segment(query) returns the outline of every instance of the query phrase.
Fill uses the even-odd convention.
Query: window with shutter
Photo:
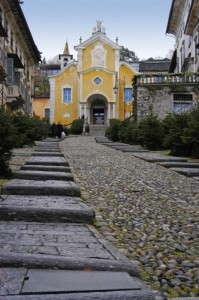
[[[9,85],[13,85],[14,81],[14,62],[13,58],[7,58],[7,84]]]

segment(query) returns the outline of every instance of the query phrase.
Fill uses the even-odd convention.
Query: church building
[[[132,80],[137,72],[131,65],[126,62],[120,60],[120,52],[121,46],[118,45],[118,39],[114,42],[107,37],[106,33],[101,21],[97,21],[96,27],[93,28],[93,32],[91,37],[85,41],[80,38],[79,44],[73,48],[77,51],[77,61],[73,59],[73,56],[69,54],[68,44],[66,44],[64,51],[59,57],[61,65],[61,69],[59,73],[49,77],[50,83],[50,122],[60,122],[65,125],[71,124],[73,120],[83,117],[88,120],[88,124],[108,125],[110,119],[115,118],[122,120],[132,115],[133,105],[133,95]]]

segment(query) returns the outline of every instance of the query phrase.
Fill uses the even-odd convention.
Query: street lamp
[[[123,85],[123,100],[124,114],[124,120],[125,118],[125,96],[124,98],[125,94],[125,77],[124,75],[124,80],[123,80],[119,78],[118,79],[116,75],[116,82],[114,87],[113,88],[114,93],[117,94],[118,92],[118,82],[121,81]]]
[[[115,86],[113,88],[114,93],[117,94],[118,92],[118,87],[115,82]]]

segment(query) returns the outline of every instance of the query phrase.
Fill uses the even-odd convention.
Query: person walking
[[[63,128],[63,126],[60,121],[59,121],[57,125],[57,134],[58,138],[62,139],[61,138],[62,132],[64,131]]]
[[[86,136],[87,134],[88,136],[90,129],[89,124],[87,123],[85,127]]]
[[[56,138],[57,134],[57,126],[54,121],[53,124],[51,126],[51,136],[54,138]]]

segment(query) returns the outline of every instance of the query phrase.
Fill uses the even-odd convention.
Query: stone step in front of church
[[[59,196],[48,196],[20,195],[2,195],[0,205],[0,220],[16,221],[17,220],[21,221],[38,222],[70,222],[85,223],[92,224],[94,220],[95,215],[93,211],[84,203],[80,197]]]
[[[13,178],[17,179],[21,179],[38,180],[57,180],[74,181],[74,178],[72,174],[71,173],[61,172],[56,172],[41,170],[43,171],[37,170],[19,170],[21,171],[17,171],[14,175]]]
[[[107,125],[100,125],[92,124],[94,125],[90,125],[90,133],[88,133],[92,136],[103,136],[101,137],[105,136],[105,132],[107,127]]]
[[[0,272],[1,276],[0,285],[0,300],[49,300],[108,299],[161,300],[165,298],[157,291],[153,291],[140,280],[137,265],[133,265],[128,259],[108,242],[104,238],[94,227],[95,214],[81,199],[80,187],[75,182],[69,164],[64,157],[48,155],[46,144],[48,144],[48,148],[57,148],[58,142],[52,139],[48,139],[37,146],[45,155],[32,155],[22,168],[14,174],[15,178],[7,182],[2,186],[0,208]],[[59,153],[58,148],[56,151],[51,153]],[[45,152],[41,147],[44,146]]]

